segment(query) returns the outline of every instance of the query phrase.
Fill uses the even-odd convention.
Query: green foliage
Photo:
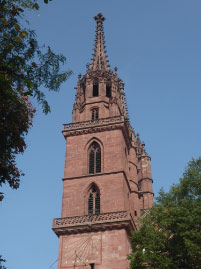
[[[182,268],[192,269],[197,268],[201,268],[201,185],[201,156],[196,160],[192,160],[188,165],[179,184],[172,186],[169,192],[165,193],[162,189],[154,206],[146,217],[141,219],[142,224],[139,230],[134,232],[132,236],[132,253],[129,257],[130,261],[130,268],[171,268],[175,269]]]
[[[44,46],[40,47],[37,41],[35,32],[34,31],[24,27],[25,22],[23,16],[24,8],[38,10],[39,6],[36,0],[18,0],[14,1],[9,0],[0,2],[0,85],[1,85],[0,100],[0,186],[8,181],[11,188],[19,188],[20,178],[23,174],[17,169],[15,159],[17,154],[23,153],[26,147],[25,136],[28,132],[31,126],[35,110],[31,102],[32,98],[36,98],[38,103],[42,105],[43,111],[46,114],[51,111],[41,87],[44,87],[51,91],[58,91],[62,83],[65,82],[72,72],[70,71],[61,72],[61,65],[65,64],[66,60],[65,56],[53,52],[49,46]],[[0,194],[0,201],[3,197],[2,192]]]
[[[6,269],[6,267],[2,264],[6,262],[5,259],[4,260],[0,254],[0,269]]]

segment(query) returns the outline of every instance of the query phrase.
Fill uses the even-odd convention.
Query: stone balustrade
[[[87,121],[78,122],[66,124],[63,124],[63,131],[70,131],[76,129],[88,128],[91,127],[104,125],[111,124],[115,123],[124,122],[124,116],[114,116],[116,117],[111,117],[99,119]]]
[[[69,227],[74,226],[101,223],[114,222],[118,221],[116,222],[127,220],[131,220],[131,216],[129,211],[122,211],[118,212],[115,212],[105,213],[97,215],[88,215],[71,217],[61,218],[57,218],[53,220],[53,229],[58,228],[65,227]]]

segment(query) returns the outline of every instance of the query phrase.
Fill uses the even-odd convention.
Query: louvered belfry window
[[[97,142],[93,142],[90,147],[89,152],[89,174],[91,174],[100,173],[101,171],[101,150],[99,144]]]
[[[88,205],[88,215],[99,214],[100,214],[100,195],[96,187],[94,186],[96,185],[92,185],[92,186],[89,192]]]
[[[99,113],[98,108],[94,108],[90,111],[92,111],[92,115],[91,119],[94,120],[98,119],[99,117]]]

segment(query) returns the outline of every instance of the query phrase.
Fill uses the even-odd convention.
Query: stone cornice
[[[124,170],[119,170],[121,171],[117,171],[105,173],[91,174],[83,175],[74,177],[64,178],[62,179],[63,181],[68,180],[72,180],[82,178],[88,178],[96,176],[96,177],[98,176],[102,176],[106,175],[115,174],[121,173],[123,174],[126,181],[126,183],[128,187],[130,192],[132,192],[131,189],[129,182],[129,179],[128,179],[126,174]]]
[[[109,124],[109,125],[117,123],[124,123],[124,121],[125,121],[123,116],[114,116],[116,117],[111,117],[99,119],[87,121],[78,122],[66,124],[63,124],[63,128],[62,132],[63,132],[65,136],[65,133],[74,130],[81,130],[83,129],[95,127],[107,125]]]
[[[121,211],[119,212],[113,212],[105,213],[97,215],[90,215],[70,217],[62,218],[58,218],[53,220],[53,226],[52,228],[54,231],[58,236],[66,234],[84,233],[85,232],[100,231],[114,229],[126,229],[130,235],[131,231],[135,230],[136,228],[134,221],[129,211]]]
[[[98,100],[100,101],[86,102],[88,103],[84,102],[81,107],[82,109],[86,106],[88,105],[100,103],[104,103],[108,105],[109,105],[109,101],[103,100]],[[95,98],[93,97],[87,97],[90,99],[91,98]],[[107,98],[109,97],[104,97]]]
[[[61,179],[64,180],[70,180],[82,178],[86,178],[87,176],[87,178],[92,177],[107,175],[114,174],[123,173],[126,178],[125,173],[125,171],[121,170],[118,171],[116,171],[105,173],[89,174],[83,175],[72,177],[68,177]]]
[[[72,136],[76,136],[91,133],[101,132],[114,130],[119,129],[121,129],[123,133],[128,149],[131,145],[131,142],[127,125],[127,121],[125,120],[124,116],[114,116],[116,117],[111,117],[94,120],[65,124],[64,123],[62,132],[65,138]]]

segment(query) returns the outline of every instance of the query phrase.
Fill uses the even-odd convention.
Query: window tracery
[[[100,194],[96,186],[93,184],[89,192],[88,199],[88,215],[92,215],[96,214],[94,215],[100,214]]]
[[[94,141],[91,145],[89,149],[89,174],[91,174],[100,173],[101,171],[101,149],[98,143]]]

